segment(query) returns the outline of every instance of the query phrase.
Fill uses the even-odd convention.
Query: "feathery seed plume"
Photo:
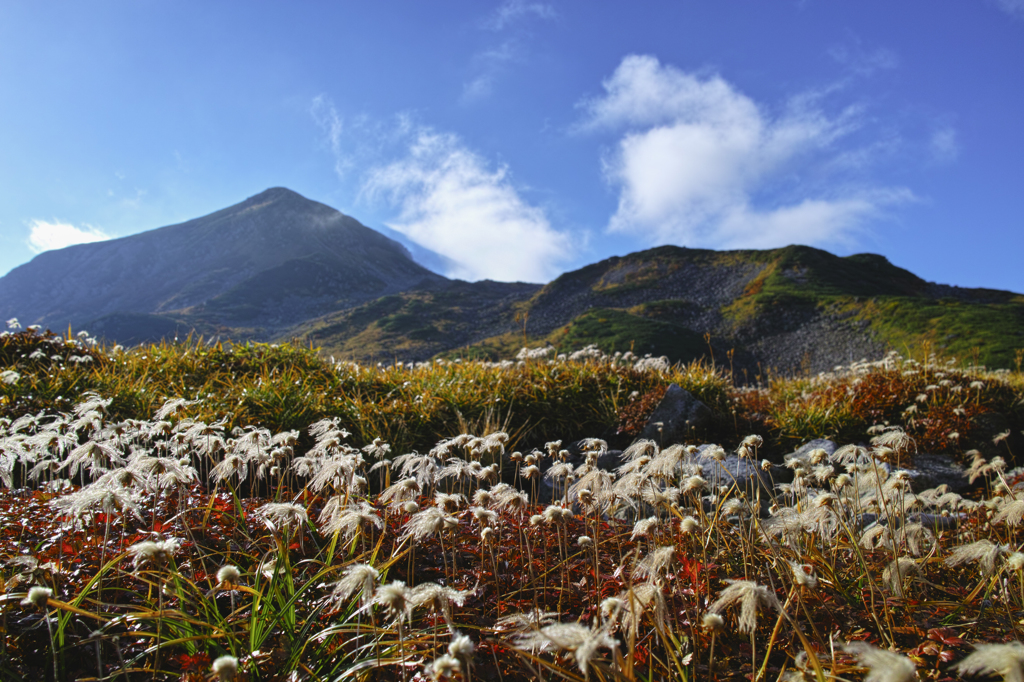
[[[982,539],[972,543],[955,548],[951,554],[944,560],[949,567],[971,562],[978,562],[983,576],[988,578],[996,572],[996,562],[999,556],[1009,551],[1006,545],[998,545],[986,539]]]
[[[758,611],[765,606],[781,612],[782,608],[775,594],[766,588],[751,581],[741,580],[727,580],[728,586],[711,606],[709,612],[718,614],[733,604],[740,604],[740,614],[738,620],[738,628],[741,633],[751,634],[756,628]]]
[[[1007,643],[993,644],[976,644],[976,650],[957,665],[957,669],[960,674],[972,675],[980,673],[994,673],[1002,676],[1005,682],[1024,682],[1024,645],[1017,641]]]
[[[603,629],[592,629],[577,623],[557,623],[529,632],[525,632],[518,637],[516,642],[518,646],[540,651],[561,650],[569,651],[583,674],[587,676],[589,663],[595,656],[599,648],[610,648],[614,653],[619,643]]]
[[[845,651],[854,655],[860,664],[869,670],[864,682],[910,682],[916,679],[916,668],[913,662],[908,658],[899,654],[881,649],[866,642],[849,642],[844,647]]]
[[[639,520],[635,523],[630,539],[634,540],[638,537],[647,537],[653,529],[657,527],[658,521],[657,517],[652,516],[648,518]]]
[[[335,605],[340,605],[350,599],[353,595],[358,594],[361,605],[365,607],[373,599],[376,583],[380,573],[369,564],[357,563],[349,566],[338,581],[334,583],[333,589],[328,598],[329,602]]]

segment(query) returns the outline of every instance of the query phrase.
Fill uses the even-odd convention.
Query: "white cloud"
[[[914,200],[913,195],[905,190],[866,192],[860,196],[827,200],[819,199],[806,199],[796,204],[760,211],[745,204],[731,206],[722,214],[716,237],[719,248],[772,248],[792,244],[813,244],[822,242],[822,235],[828,235],[827,243],[853,247],[862,231],[864,222],[879,215],[882,206]]]
[[[956,130],[951,126],[944,126],[934,130],[929,142],[929,147],[933,160],[938,163],[949,163],[954,161],[958,158],[960,151],[960,147],[957,136]]]
[[[77,244],[103,241],[111,238],[111,236],[96,228],[88,225],[79,228],[67,223],[57,222],[50,222],[36,219],[29,221],[30,233],[26,243],[35,254],[50,250],[58,249]]]
[[[466,147],[456,136],[426,129],[416,132],[406,155],[398,161],[372,170],[364,185],[365,195],[372,197],[386,196],[400,208],[399,218],[388,225],[413,241],[456,262],[457,266],[445,274],[469,280],[490,279],[502,281],[547,281],[560,272],[558,264],[569,259],[570,239],[552,227],[543,210],[527,203],[512,184],[506,167],[491,170],[484,159]]]
[[[849,150],[837,150],[838,142],[859,128],[859,112],[854,106],[831,118],[815,106],[817,98],[805,95],[791,100],[783,113],[774,116],[719,76],[700,77],[660,63],[653,56],[627,56],[604,85],[605,95],[581,103],[586,114],[577,129],[584,131],[611,131],[621,134],[616,149],[605,158],[606,176],[619,191],[619,205],[609,224],[609,231],[637,234],[650,243],[674,243],[715,248],[780,246],[795,242],[820,245],[849,243],[868,218],[878,214],[884,206],[907,200],[910,194],[900,190],[826,188],[815,191],[826,196],[808,196],[807,182],[800,181],[801,172],[815,176],[813,162],[824,156],[838,157]]]
[[[463,103],[468,103],[485,98],[493,91],[495,76],[494,72],[486,72],[475,77],[463,85],[463,91],[460,100]]]

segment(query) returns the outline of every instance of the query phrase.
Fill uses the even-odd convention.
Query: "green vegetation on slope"
[[[637,355],[666,356],[670,361],[687,363],[703,357],[707,351],[707,346],[700,335],[682,326],[638,315],[622,310],[606,308],[593,308],[572,320],[570,324],[556,332],[550,337],[560,352],[567,352],[593,344],[607,354],[630,351]]]
[[[665,246],[599,262],[560,276],[545,286],[488,282],[446,282],[383,297],[272,332],[274,339],[309,343],[336,357],[361,362],[423,361],[434,357],[496,359],[512,356],[524,344],[552,343],[561,351],[596,343],[605,352],[628,350],[667,356],[674,361],[698,358],[706,351],[703,335],[710,331],[718,344],[742,349],[750,329],[769,330],[787,326],[787,320],[812,319],[815,311],[867,322],[864,331],[900,353],[918,354],[928,349],[947,357],[969,357],[991,366],[1010,367],[1024,342],[1024,298],[1009,292],[937,287],[871,253],[839,257],[822,250],[798,245],[772,250],[716,251]],[[193,311],[179,319],[113,317],[104,323],[104,333],[138,323],[157,334],[193,323],[202,334],[245,340],[270,334],[270,330],[243,326],[244,309],[235,312],[235,327],[207,324],[202,317],[220,305],[214,300],[206,312]],[[290,263],[277,269],[306,283],[289,280],[289,287],[311,294],[335,275]],[[721,320],[710,329],[685,327],[683,320]],[[757,357],[766,366],[775,366],[775,358]],[[712,286],[714,304],[703,295]]]
[[[1017,349],[1024,347],[1024,297],[1009,292],[982,290],[961,290],[964,300],[928,296],[928,283],[876,254],[858,254],[842,258],[817,249],[793,246],[773,252],[778,255],[761,274],[747,286],[742,296],[723,311],[737,326],[774,311],[809,306],[867,321],[879,339],[903,354],[916,354],[932,350],[947,358],[968,358],[987,366],[1008,368],[1014,365]]]
[[[400,451],[427,451],[450,433],[504,429],[525,446],[561,439],[571,440],[614,432],[621,408],[632,398],[675,382],[721,413],[727,409],[726,379],[717,371],[698,363],[678,365],[664,372],[636,371],[631,364],[601,357],[592,361],[550,364],[542,361],[522,363],[435,362],[412,365],[364,366],[329,361],[315,351],[292,345],[253,344],[209,347],[191,341],[143,346],[127,351],[96,348],[59,337],[24,332],[0,337],[0,368],[18,375],[11,383],[0,383],[0,417],[10,418],[43,410],[67,410],[88,391],[112,399],[108,414],[117,419],[147,419],[168,398],[200,400],[188,413],[199,420],[227,419],[227,426],[258,425],[277,431],[305,428],[310,422],[327,417],[340,417],[358,445],[364,445],[380,435]]]
[[[816,437],[854,442],[865,437],[868,427],[885,424],[902,426],[923,451],[962,454],[973,448],[990,450],[997,432],[1010,431],[1009,446],[1024,427],[1024,377],[1019,373],[989,372],[927,358],[920,362],[890,358],[833,375],[810,378],[775,377],[759,388],[733,388],[727,373],[698,361],[653,367],[636,367],[637,355],[615,357],[590,352],[575,360],[534,359],[522,362],[437,361],[419,364],[366,366],[333,361],[314,350],[289,344],[204,345],[191,340],[118,350],[46,334],[23,332],[0,336],[0,419],[45,411],[68,411],[90,391],[112,400],[107,412],[112,419],[144,419],[152,415],[168,398],[198,400],[185,411],[191,418],[206,421],[225,419],[227,428],[257,424],[275,431],[298,430],[321,418],[338,417],[360,447],[380,436],[401,452],[426,451],[450,433],[504,429],[523,447],[598,436],[621,448],[632,441],[624,424],[642,425],[668,385],[674,382],[708,405],[716,416],[700,437],[733,446],[752,432],[765,437],[766,452],[780,453]],[[599,314],[591,321],[605,331],[614,326]]]
[[[929,346],[943,356],[967,359],[986,366],[1007,368],[1015,365],[1018,349],[1024,348],[1024,297],[1005,302],[993,303],[977,303],[946,299],[928,299],[897,297],[876,297],[863,302],[836,300],[857,311],[857,318],[869,321],[873,329],[894,348],[906,352]]]

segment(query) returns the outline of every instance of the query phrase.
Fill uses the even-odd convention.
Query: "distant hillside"
[[[685,361],[714,353],[716,361],[750,380],[769,369],[782,372],[821,371],[862,359],[877,359],[890,349],[919,354],[926,345],[933,352],[999,367],[1014,366],[1017,348],[1024,347],[1024,297],[1010,292],[952,287],[930,283],[872,253],[841,257],[811,247],[795,246],[772,250],[719,251],[663,247],[608,259],[564,274],[545,286],[458,283],[408,291],[297,326],[295,335],[339,357],[365,361],[390,359],[423,360],[436,356],[510,358],[522,345],[550,345],[567,352],[594,342],[606,351],[630,351]]]
[[[895,349],[906,354],[929,350],[994,367],[1014,367],[1024,346],[1024,296],[1006,291],[958,288],[928,282],[872,253],[841,257],[803,245],[771,250],[714,251],[666,246],[604,260],[564,274],[547,284],[451,281],[416,264],[403,246],[326,206],[277,187],[209,216],[125,238],[44,253],[0,279],[0,315],[62,331],[69,324],[126,344],[199,334],[208,339],[308,342],[339,358],[363,361],[424,361],[436,356],[508,358],[524,345],[550,345],[564,352],[595,343],[607,351],[629,351],[687,361],[708,354],[749,380],[768,370],[817,372]]]
[[[298,326],[292,332],[293,337],[306,341],[338,357],[362,361],[400,360],[424,360],[453,349],[469,347],[513,325],[517,308],[539,289],[540,285],[523,283],[477,282],[451,281],[380,298],[352,309],[330,314]]]

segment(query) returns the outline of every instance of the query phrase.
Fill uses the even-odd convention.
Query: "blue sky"
[[[373,228],[386,226],[451,260],[447,274],[472,279],[544,281],[583,264],[661,244],[711,248],[766,248],[801,242],[844,254],[873,251],[931,281],[1024,291],[1024,0],[686,0],[628,3],[615,1],[203,2],[151,0],[99,2],[0,3],[0,274],[26,261],[39,251],[83,240],[118,237],[204,215],[279,185],[339,209]]]

